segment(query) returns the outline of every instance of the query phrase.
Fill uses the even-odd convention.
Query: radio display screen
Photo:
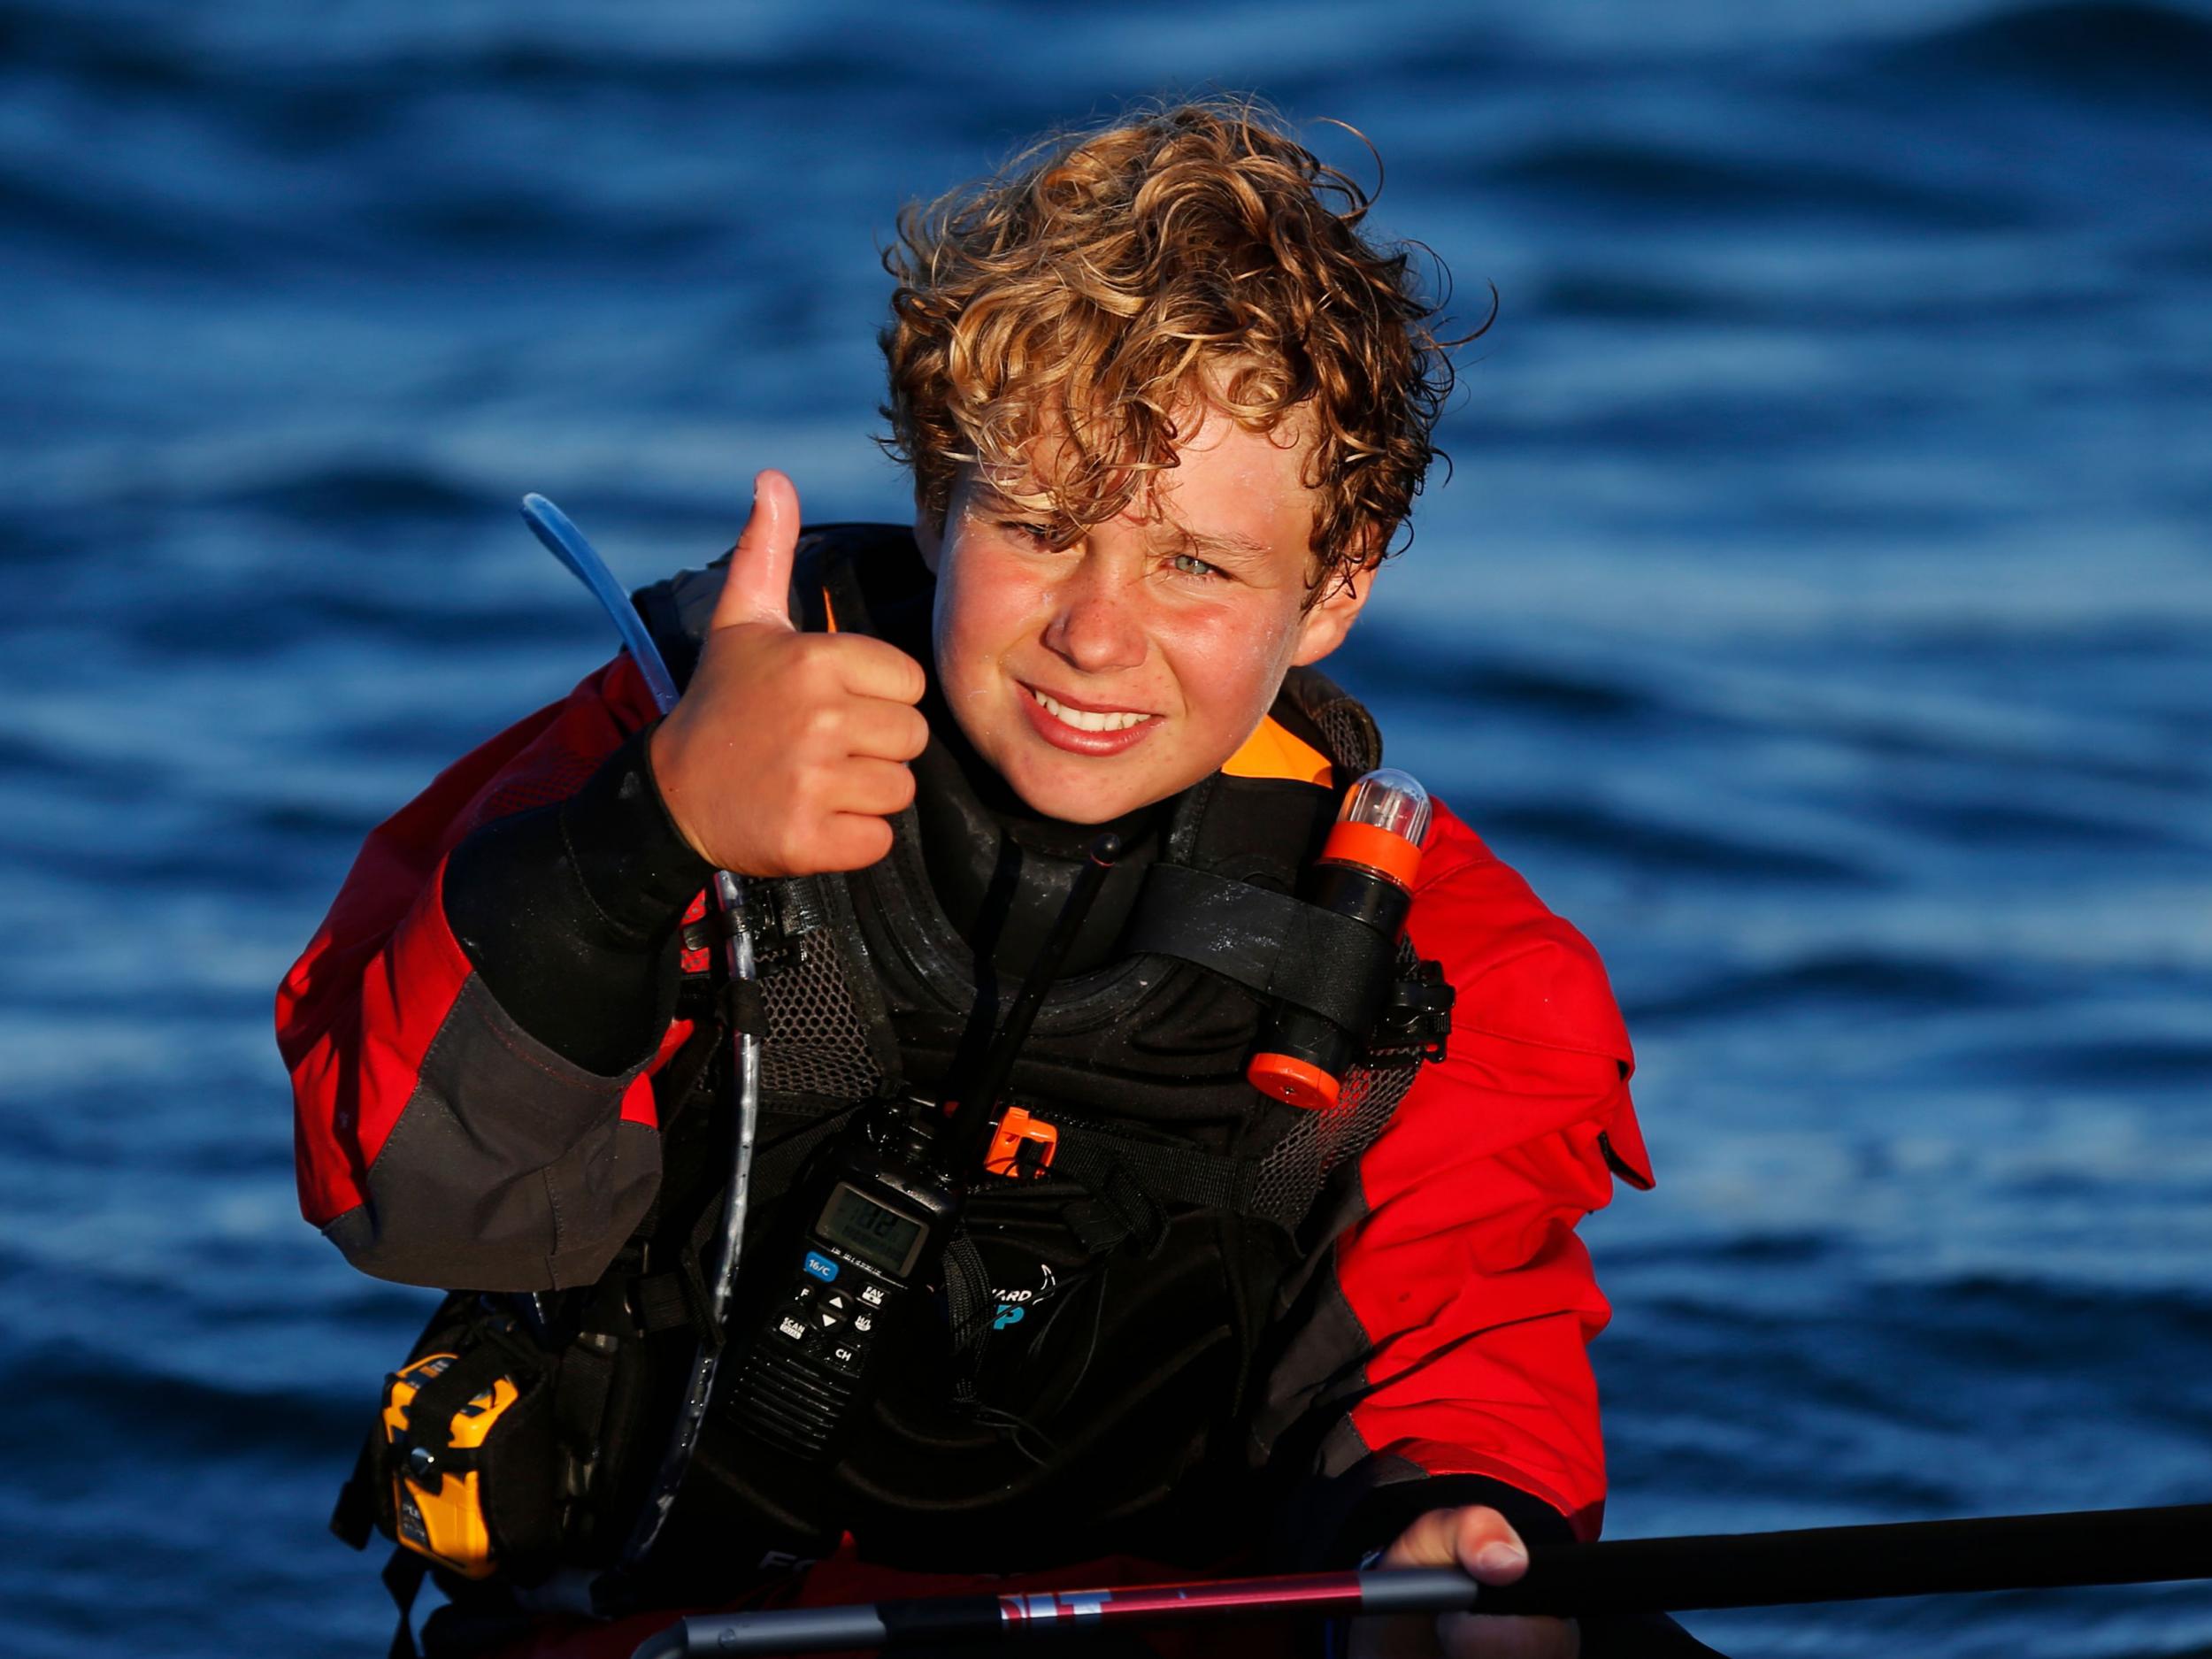
[[[894,1277],[903,1277],[917,1254],[925,1230],[921,1225],[883,1206],[849,1184],[838,1184],[816,1225],[819,1235]]]

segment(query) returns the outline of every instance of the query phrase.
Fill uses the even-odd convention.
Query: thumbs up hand
[[[917,707],[926,685],[922,666],[888,642],[854,634],[800,633],[788,618],[788,592],[800,523],[797,491],[786,475],[770,469],[756,477],[753,511],[734,550],[692,681],[649,741],[651,770],[674,822],[694,849],[722,869],[757,877],[798,876],[862,868],[884,856],[893,843],[887,817],[910,804],[916,786],[908,764],[927,745],[927,724]]]

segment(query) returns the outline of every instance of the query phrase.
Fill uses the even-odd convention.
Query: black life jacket
[[[1221,1557],[1225,1540],[1257,1536],[1266,1494],[1240,1432],[1240,1410],[1262,1370],[1282,1286],[1317,1242],[1302,1230],[1326,1181],[1345,1176],[1410,1087],[1421,1046],[1367,1056],[1326,1116],[1271,1101],[1243,1079],[1265,1000],[1254,987],[1189,959],[1134,949],[1055,982],[1011,1076],[1010,1098],[1060,1128],[1061,1153],[1046,1179],[986,1184],[972,1195],[946,1271],[944,1337],[932,1361],[895,1377],[841,1462],[805,1483],[761,1479],[755,1443],[710,1424],[657,1556],[687,1588],[776,1550],[811,1554],[849,1530],[871,1558],[923,1570],[1044,1566],[1130,1547],[1195,1564]],[[916,809],[897,815],[891,855],[861,872],[753,885],[772,919],[761,949],[766,1027],[748,1280],[761,1277],[803,1158],[862,1102],[935,1092],[1013,990],[960,934],[933,891]],[[1263,733],[1229,765],[1171,803],[1122,948],[1172,933],[1165,870],[1289,895],[1333,823],[1340,787],[1380,762],[1380,739],[1366,710],[1317,672],[1294,670]],[[903,529],[852,525],[810,531],[803,540],[792,600],[800,626],[876,634],[880,616],[926,604],[932,580]],[[666,1267],[716,1203],[727,1144],[710,1067],[667,1133],[663,1190],[642,1254]],[[636,596],[680,685],[688,678],[722,578],[718,567],[678,576]],[[1075,864],[1026,848],[1018,853],[1022,885],[1054,907]],[[938,741],[917,765],[925,792],[957,798],[968,784]]]

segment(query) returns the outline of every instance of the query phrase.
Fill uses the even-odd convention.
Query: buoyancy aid
[[[1113,935],[1052,986],[1010,1079],[1010,1098],[1060,1131],[1060,1153],[1043,1179],[979,1185],[946,1264],[940,1334],[925,1359],[894,1376],[838,1462],[799,1478],[711,1415],[648,1576],[629,1582],[626,1600],[705,1599],[737,1593],[767,1563],[828,1553],[847,1532],[872,1560],[919,1570],[1018,1569],[1098,1556],[1141,1536],[1148,1556],[1197,1564],[1219,1559],[1225,1539],[1261,1537],[1270,1487],[1240,1426],[1240,1411],[1264,1369],[1286,1282],[1319,1242],[1305,1228],[1329,1179],[1347,1177],[1440,1044],[1448,988],[1423,990],[1409,949],[1399,956],[1409,994],[1325,1115],[1274,1102],[1243,1079],[1271,983],[1265,971],[1229,973],[1178,933],[1191,885],[1289,895],[1333,822],[1340,787],[1380,763],[1380,739],[1366,710],[1317,672],[1294,670],[1255,738],[1223,769],[1155,814],[1105,915]],[[809,1156],[869,1102],[933,1094],[989,1029],[1014,987],[971,915],[964,935],[933,879],[923,823],[990,825],[972,777],[941,735],[916,764],[924,802],[895,818],[892,853],[860,872],[754,885],[765,1039],[746,1284],[757,1282]],[[660,1071],[664,1179],[651,1212],[599,1286],[571,1294],[603,1328],[627,1316],[647,1379],[615,1392],[627,1421],[605,1424],[589,1507],[602,1516],[595,1537],[568,1557],[603,1567],[620,1527],[608,1524],[641,1496],[699,1317],[703,1223],[718,1210],[726,1142],[722,1024],[711,1017],[711,952],[703,906],[687,922],[684,964],[693,1038]],[[932,580],[904,530],[845,525],[808,532],[795,569],[792,615],[803,626],[884,634],[886,619],[925,614]],[[654,585],[635,599],[680,685],[694,668],[722,572],[712,566]],[[991,853],[1002,924],[1012,895],[1048,911],[1074,874],[1072,849],[1016,829]],[[744,1340],[749,1302],[742,1289],[731,1340]]]
[[[1163,870],[1289,895],[1333,822],[1337,787],[1379,764],[1381,742],[1367,711],[1317,674],[1298,672],[1247,749],[1171,803],[1148,862],[1116,872],[1139,890],[1115,910],[1123,953],[1055,982],[1013,1072],[1011,1099],[1060,1129],[1062,1155],[1044,1181],[987,1184],[972,1196],[948,1274],[947,1340],[938,1364],[910,1372],[882,1397],[863,1439],[814,1490],[818,1546],[849,1530],[877,1558],[917,1568],[1037,1564],[1094,1555],[1141,1530],[1154,1554],[1212,1559],[1224,1536],[1255,1534],[1262,1487],[1246,1464],[1237,1414],[1264,1354],[1278,1287],[1312,1243],[1299,1229],[1328,1175],[1364,1148],[1409,1087],[1420,1045],[1370,1058],[1327,1118],[1268,1099],[1243,1079],[1264,999],[1210,967],[1129,944],[1173,949]],[[898,815],[890,855],[850,876],[778,883],[770,902],[787,936],[767,954],[762,1143],[794,1145],[861,1100],[938,1091],[1013,988],[949,917],[932,879],[919,810]],[[795,568],[793,615],[805,626],[879,634],[890,612],[926,613],[930,580],[905,532],[850,526],[810,534]],[[693,1508],[718,1539],[764,1497],[747,1478],[748,1446],[711,1435],[699,1449]],[[721,572],[710,569],[639,595],[680,676],[689,672]],[[1078,856],[1010,838],[1010,887],[1049,911],[1073,877]],[[941,738],[917,764],[926,810],[973,791]],[[757,1185],[764,1216],[780,1194]]]

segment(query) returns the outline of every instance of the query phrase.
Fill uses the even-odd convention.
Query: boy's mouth
[[[1145,738],[1163,717],[1144,711],[1079,707],[1021,681],[1024,706],[1038,733],[1055,746],[1079,754],[1099,756],[1118,754]]]

